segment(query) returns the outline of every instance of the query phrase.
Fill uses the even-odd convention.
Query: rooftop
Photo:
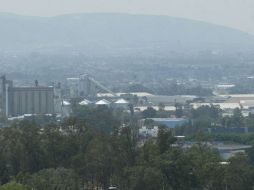
[[[128,104],[129,102],[124,99],[120,99],[116,101],[115,104]]]
[[[110,102],[104,99],[98,101],[97,100],[96,105],[109,105],[110,103]]]
[[[92,103],[92,102],[86,99],[82,100],[84,101],[79,102],[79,105],[88,105]]]

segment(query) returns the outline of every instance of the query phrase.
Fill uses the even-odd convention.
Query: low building
[[[155,109],[153,110],[159,111],[161,109],[160,106],[135,106],[134,109],[135,112],[142,112],[148,109],[149,107]],[[165,111],[175,112],[176,111],[176,107],[174,106],[164,106],[163,109]]]
[[[158,126],[156,126],[153,128],[148,128],[144,126],[140,128],[139,131],[139,136],[142,138],[144,138],[157,137],[158,133],[158,128],[159,130]]]
[[[69,97],[72,98],[78,98],[79,96],[79,78],[67,78],[66,80],[66,84],[68,88],[69,92]]]
[[[79,101],[79,105],[82,106],[87,106],[92,104],[92,102],[86,99],[83,99],[80,103]]]
[[[228,144],[213,144],[212,146],[213,148],[218,150],[220,155],[223,158],[221,159],[227,160],[232,157],[240,153],[245,154],[248,149],[252,148],[252,146],[250,145],[242,145],[230,144],[232,145]]]
[[[112,102],[107,101],[109,100],[103,99],[98,101],[94,104],[97,106],[105,106],[110,107],[111,103]]]
[[[141,127],[145,126],[151,128],[152,128],[156,126],[162,126],[162,125],[170,129],[173,129],[179,126],[182,126],[190,122],[186,119],[182,118],[147,118],[139,121],[140,128]]]
[[[62,109],[61,107],[62,111],[61,109],[61,114],[63,117],[67,117],[70,116],[71,112],[72,112],[71,103],[70,102],[66,100],[62,100]]]
[[[222,159],[227,160],[232,157],[240,153],[245,154],[248,149],[252,148],[252,146],[251,145],[233,144],[226,144],[223,142],[218,142],[215,141],[211,142],[203,142],[203,144],[215,150],[217,150]],[[192,147],[193,146],[198,144],[198,142],[186,141],[180,146],[184,149],[188,149]]]
[[[210,106],[210,107],[212,106],[217,107],[225,111],[228,111],[236,109],[236,108],[241,109],[241,107],[240,103],[192,103],[190,104],[193,109],[198,109],[199,107],[206,106]]]
[[[122,97],[122,96],[124,97],[126,95],[130,95],[140,97],[149,97],[154,96],[153,94],[145,92],[131,92],[129,93],[115,93],[118,97]],[[111,97],[116,97],[111,93],[99,93],[98,92],[97,97],[106,97],[110,98]]]
[[[129,103],[127,100],[123,99],[118,99],[118,100],[114,102],[114,107],[117,108],[128,109]]]
[[[173,106],[177,103],[184,105],[185,104],[190,101],[192,101],[197,98],[197,96],[187,95],[183,95],[169,96],[156,95],[152,96],[147,96],[147,102],[150,104],[155,105],[164,104],[166,106]]]
[[[227,99],[226,103],[240,103],[240,101],[253,100],[254,102],[254,94],[231,94],[227,96],[229,97],[228,100]]]

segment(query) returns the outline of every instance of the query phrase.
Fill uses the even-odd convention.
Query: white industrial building
[[[83,106],[87,106],[92,104],[92,102],[86,99],[83,99],[80,103],[79,101],[79,105]]]
[[[107,101],[109,100],[104,99],[97,101],[95,104],[95,105],[100,106],[108,106],[108,108],[111,104],[111,102]]]
[[[114,106],[115,108],[119,108],[128,109],[129,102],[127,100],[123,99],[120,99],[114,102]]]

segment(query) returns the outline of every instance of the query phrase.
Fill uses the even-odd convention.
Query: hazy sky
[[[195,19],[237,28],[250,33],[254,34],[254,0],[0,0],[0,12],[7,12],[30,15],[50,16],[55,15],[70,13],[95,12],[119,12],[141,14],[152,14],[165,15]]]

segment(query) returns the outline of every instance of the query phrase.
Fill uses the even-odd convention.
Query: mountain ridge
[[[154,50],[159,52],[193,50],[201,51],[205,49],[222,50],[242,50],[254,47],[254,36],[236,29],[194,20],[166,16],[148,15],[140,15],[120,13],[91,13],[69,14],[50,17],[24,16],[6,13],[0,13],[0,24],[2,27],[0,34],[0,51],[53,51],[65,49],[80,51],[85,51],[88,49],[94,51],[98,50],[98,53],[113,52],[121,50],[132,51],[147,51],[148,48],[150,52]]]

